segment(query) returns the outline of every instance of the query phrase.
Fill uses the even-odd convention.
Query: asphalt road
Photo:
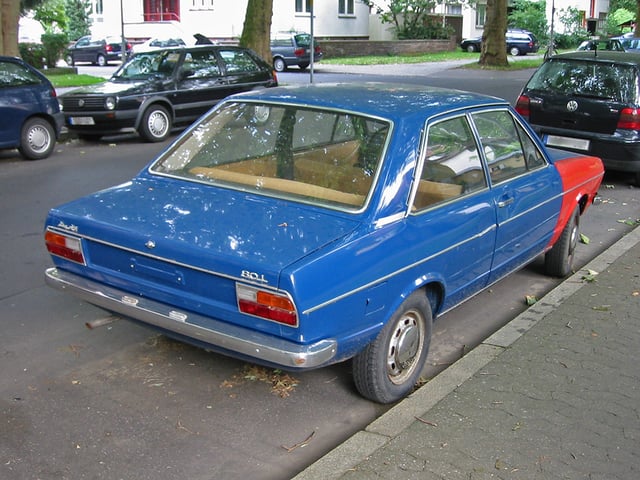
[[[352,385],[349,362],[324,369],[292,375],[260,368],[170,340],[123,319],[90,331],[84,323],[110,317],[108,313],[44,286],[43,270],[51,264],[42,242],[42,226],[47,210],[54,205],[129,179],[165,146],[145,144],[133,136],[111,137],[94,144],[77,141],[59,145],[51,159],[38,162],[22,162],[16,152],[0,152],[0,217],[2,232],[0,291],[0,357],[3,363],[0,378],[0,479],[84,479],[287,479],[379,416],[386,408],[360,398]],[[540,262],[535,262],[441,318],[436,325],[425,379],[431,377],[524,309],[524,295],[541,296],[559,282],[542,275]],[[607,174],[599,203],[583,218],[582,231],[591,241],[579,248],[576,264],[583,265],[617,240],[630,228],[619,221],[639,218],[639,189],[630,187],[625,177]],[[499,74],[452,70],[400,76],[405,81],[469,89],[514,97],[529,73]],[[389,80],[381,73],[323,71],[319,66],[314,81],[352,81]],[[281,83],[308,82],[308,73],[288,72],[281,75]]]

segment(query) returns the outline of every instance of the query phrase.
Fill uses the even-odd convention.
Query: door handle
[[[514,203],[514,198],[512,197],[505,200],[500,201],[496,204],[499,208],[503,208]]]

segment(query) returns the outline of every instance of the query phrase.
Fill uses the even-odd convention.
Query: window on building
[[[144,0],[143,5],[144,10],[143,13],[145,21],[153,22],[158,21],[180,21],[180,0]]]
[[[339,0],[338,5],[338,13],[341,15],[354,15],[354,0]]]
[[[295,0],[295,9],[296,13],[310,13],[311,11],[311,5],[313,0]]]
[[[462,15],[462,5],[460,4],[447,4],[446,7],[446,14],[453,15]]]
[[[486,4],[477,4],[476,9],[476,26],[479,27],[483,27],[486,22]]]
[[[93,7],[94,14],[101,15],[103,14],[103,0],[95,0]]]

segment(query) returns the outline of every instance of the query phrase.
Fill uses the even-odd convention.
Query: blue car
[[[18,148],[23,157],[29,160],[47,158],[52,152],[64,121],[64,117],[60,110],[55,90],[47,78],[34,68],[20,59],[12,57],[0,56],[0,148],[5,149]]]
[[[604,172],[599,158],[545,149],[521,117],[503,100],[461,91],[387,84],[318,85],[263,89],[229,97],[189,129],[131,181],[52,209],[45,223],[45,242],[56,266],[45,271],[48,284],[104,308],[153,327],[170,336],[229,355],[288,370],[316,368],[353,358],[354,383],[364,397],[383,403],[397,401],[413,389],[426,361],[434,319],[544,253],[548,273],[561,276],[569,274],[578,236],[579,219],[593,201]]]

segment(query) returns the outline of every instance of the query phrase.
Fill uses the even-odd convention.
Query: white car
[[[140,44],[133,45],[133,53],[137,53],[147,51],[165,48],[170,47],[174,47],[192,45],[196,42],[194,41],[187,41],[182,38],[178,37],[171,38],[152,38]]]

